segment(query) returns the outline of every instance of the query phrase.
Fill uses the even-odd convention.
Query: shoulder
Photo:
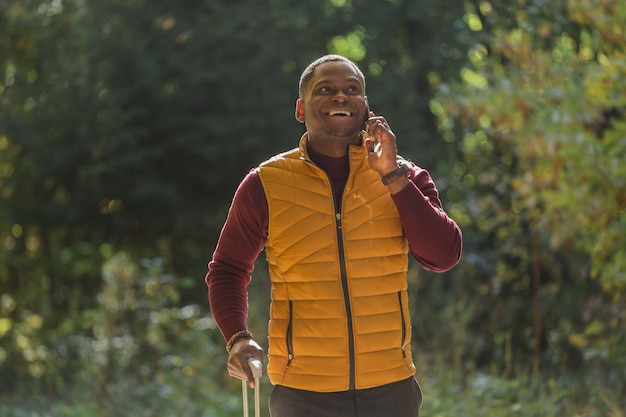
[[[252,202],[257,202],[265,198],[262,186],[257,169],[253,169],[248,172],[239,185],[235,193],[234,202],[244,201],[248,204]]]
[[[264,168],[268,166],[274,166],[286,162],[286,161],[299,160],[301,156],[300,150],[297,148],[296,148],[280,153],[261,163],[257,169],[259,170]]]

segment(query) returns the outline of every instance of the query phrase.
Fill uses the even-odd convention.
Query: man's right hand
[[[241,379],[248,380],[250,387],[254,388],[254,377],[251,369],[248,363],[248,359],[257,359],[263,364],[265,355],[263,349],[257,342],[250,338],[242,338],[235,343],[232,347],[228,359],[228,369],[229,375]]]

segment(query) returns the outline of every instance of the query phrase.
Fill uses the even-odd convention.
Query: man
[[[307,127],[297,148],[274,157],[252,170],[238,187],[206,277],[212,313],[227,343],[229,374],[255,383],[247,359],[264,360],[264,351],[247,330],[247,288],[255,259],[265,246],[272,286],[269,330],[268,375],[274,387],[269,404],[272,417],[368,416],[417,417],[422,399],[411,354],[411,330],[406,277],[409,252],[426,269],[445,272],[460,260],[462,241],[460,228],[443,211],[436,187],[426,171],[396,155],[396,138],[385,118],[369,111],[363,74],[355,64],[342,56],[326,55],[311,63],[301,76],[295,118]]]

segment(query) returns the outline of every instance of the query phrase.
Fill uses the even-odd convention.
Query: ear
[[[297,120],[301,123],[305,123],[304,111],[304,107],[303,103],[301,99],[296,100],[295,116],[296,120]]]

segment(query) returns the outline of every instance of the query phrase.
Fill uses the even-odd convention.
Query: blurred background
[[[432,172],[445,208],[464,230],[464,255],[458,267],[444,274],[432,274],[410,264],[414,355],[425,396],[423,416],[626,416],[626,3],[619,0],[322,0],[309,2],[288,0],[0,0],[0,416],[197,416],[226,417],[241,415],[241,385],[227,375],[224,341],[210,314],[204,277],[235,188],[249,170],[273,154],[295,147],[304,128],[293,118],[299,74],[310,61],[329,52],[351,57],[365,71],[371,110],[386,117],[398,138],[399,153]],[[265,343],[269,285],[263,253],[250,284],[250,327],[258,340]],[[264,406],[271,387],[264,376],[261,387]]]

